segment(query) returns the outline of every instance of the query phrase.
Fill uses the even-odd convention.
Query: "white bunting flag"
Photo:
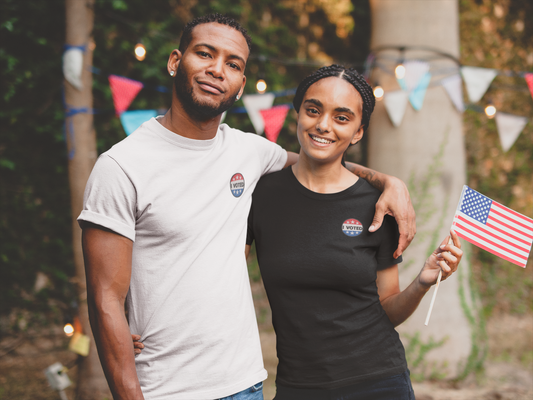
[[[399,91],[385,92],[384,97],[384,104],[390,119],[394,126],[397,127],[400,125],[405,113],[406,108],[408,99],[408,93],[402,90],[397,90]]]
[[[458,111],[462,113],[465,109],[463,97],[462,86],[462,80],[459,74],[455,74],[446,78],[441,81],[442,86],[444,87],[450,98],[452,102]]]
[[[497,75],[497,71],[493,69],[463,66],[461,69],[461,73],[465,82],[468,95],[471,102],[476,103],[482,98],[493,80]]]
[[[66,80],[73,85],[76,89],[81,90],[83,86],[81,78],[83,66],[83,51],[78,48],[71,48],[66,50],[63,56],[63,73]]]
[[[404,79],[407,91],[411,91],[418,87],[420,81],[429,71],[430,66],[428,62],[422,61],[415,60],[411,61],[407,61],[403,64],[405,68],[405,75]]]
[[[507,152],[512,146],[524,128],[528,121],[527,117],[518,116],[499,112],[497,112],[495,118],[500,140],[504,152]]]
[[[251,120],[255,130],[257,134],[263,134],[264,130],[264,121],[262,116],[259,110],[269,109],[272,107],[275,97],[274,93],[266,93],[264,94],[250,95],[246,95],[242,98],[244,105]]]

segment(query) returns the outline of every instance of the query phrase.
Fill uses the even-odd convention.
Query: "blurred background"
[[[68,367],[72,385],[65,391],[70,398],[96,398],[75,390],[92,372],[77,368],[80,356],[67,349],[70,340],[63,332],[64,324],[75,324],[83,298],[80,292],[81,279],[74,261],[69,155],[74,147],[68,141],[73,107],[66,102],[62,60],[66,42],[67,17],[65,0],[2,0],[0,7],[0,120],[0,399],[56,399],[59,393],[50,387],[42,371],[58,360]],[[301,79],[320,66],[338,63],[372,74],[371,42],[372,0],[260,1],[225,0],[206,2],[191,0],[89,0],[95,23],[85,46],[93,51],[91,68],[93,104],[86,113],[92,115],[98,155],[127,136],[125,129],[115,110],[109,75],[119,75],[143,84],[127,110],[155,110],[163,114],[170,105],[171,80],[165,68],[169,53],[178,46],[181,30],[190,19],[211,12],[225,13],[239,20],[252,36],[253,48],[246,70],[247,82],[245,94],[257,94],[256,82],[264,80],[267,93],[275,93],[274,105],[291,104],[293,91]],[[461,116],[465,149],[466,184],[491,198],[533,218],[533,99],[524,74],[533,72],[533,3],[529,0],[428,0],[428,2],[451,1],[458,6],[460,65],[498,70],[481,100],[472,103],[465,92],[463,99],[466,106]],[[469,283],[479,300],[479,354],[458,379],[440,379],[438,375],[423,376],[415,386],[419,399],[516,399],[533,397],[533,268],[531,257],[525,270],[474,247],[469,256],[471,272]],[[275,339],[257,265],[252,256],[249,266],[269,377],[264,398],[271,399],[274,393],[275,365]],[[504,152],[496,120],[484,112],[489,103],[502,113],[525,117],[525,124],[511,148]],[[245,131],[256,131],[241,99],[228,111],[224,123]],[[294,109],[289,111],[276,142],[288,150],[298,152]],[[369,164],[367,139],[347,156],[352,161]],[[135,48],[145,48],[144,56],[135,53]]]

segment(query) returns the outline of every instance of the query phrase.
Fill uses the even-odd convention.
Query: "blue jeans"
[[[251,387],[233,395],[219,399],[217,400],[263,400],[263,384],[264,383],[260,382],[255,385],[251,386]]]
[[[386,378],[367,382],[363,382],[345,387],[327,390],[325,389],[298,389],[277,385],[277,393],[274,400],[415,400],[414,393],[411,384],[409,371],[407,369],[404,373]]]

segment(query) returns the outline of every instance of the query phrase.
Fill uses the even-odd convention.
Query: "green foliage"
[[[425,342],[421,340],[419,331],[412,335],[404,334],[404,335],[408,342],[405,348],[406,357],[407,359],[411,374],[411,379],[414,381],[422,381],[426,379],[441,379],[445,377],[445,373],[443,371],[446,366],[445,362],[438,363],[427,361],[426,357],[427,353],[434,349],[438,348],[445,344],[447,340],[446,338],[436,341],[431,337]]]
[[[70,202],[66,166],[65,145],[63,141],[63,118],[61,94],[62,77],[61,68],[61,57],[64,38],[64,1],[52,0],[45,2],[23,2],[15,0],[6,0],[1,3],[0,18],[0,30],[2,37],[0,52],[0,67],[2,71],[0,78],[0,122],[2,129],[0,140],[0,275],[0,315],[5,314],[18,307],[38,311],[50,310],[48,299],[55,299],[65,305],[73,295],[68,279],[73,273],[71,238]],[[36,298],[32,292],[37,271],[45,273],[50,280],[44,297]]]
[[[530,120],[510,150],[504,153],[500,145],[495,120],[487,119],[485,115],[468,109],[464,116],[464,129],[467,154],[469,186],[523,214],[533,218],[533,125]],[[533,71],[533,26],[530,22],[533,11],[533,3],[527,0],[495,1],[483,1],[462,0],[460,6],[461,62],[468,65],[514,71]],[[485,318],[495,313],[508,313],[522,314],[533,312],[533,261],[530,257],[527,269],[522,269],[483,250],[473,247],[472,267],[474,278],[479,285]],[[523,77],[498,75],[478,106],[483,107],[490,99],[500,112],[526,116],[533,116],[533,101]]]

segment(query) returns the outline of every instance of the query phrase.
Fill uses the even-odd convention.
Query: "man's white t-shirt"
[[[85,191],[84,208],[78,219],[103,226],[134,241],[131,282],[127,300],[128,317],[131,333],[140,335],[146,347],[136,358],[137,372],[145,398],[149,400],[199,400],[220,398],[239,392],[265,379],[267,375],[263,365],[260,343],[244,254],[247,220],[254,188],[261,175],[282,169],[287,159],[286,152],[279,146],[257,135],[246,133],[221,125],[214,140],[196,140],[185,138],[166,129],[155,119],[151,119],[128,137],[100,156],[91,174]]]

